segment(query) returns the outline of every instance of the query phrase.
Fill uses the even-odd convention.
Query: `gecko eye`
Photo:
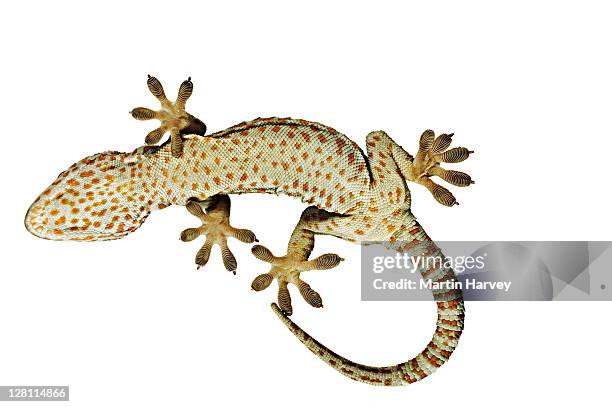
[[[159,150],[159,146],[146,146],[146,145],[137,148],[130,153],[126,153],[121,155],[121,160],[124,164],[128,164],[128,165],[137,163],[143,159],[145,155],[146,156],[153,154]]]
[[[132,152],[132,154],[143,155],[149,155],[154,153],[158,151],[159,150],[159,146],[152,146],[144,145],[140,147],[139,147]]]
[[[130,153],[107,152],[88,157],[71,166],[58,177],[33,203],[26,214],[25,227],[35,236],[55,240],[103,240],[118,239],[137,229],[147,217],[153,207],[160,204],[158,196],[149,188],[143,188],[143,177],[147,167],[143,163],[152,151],[150,148],[142,148]]]

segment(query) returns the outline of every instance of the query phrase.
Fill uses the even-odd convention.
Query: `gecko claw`
[[[256,239],[255,235],[251,230],[234,228],[229,224],[230,208],[230,199],[225,195],[218,195],[202,204],[207,206],[205,211],[202,207],[202,205],[194,200],[190,200],[186,205],[187,211],[201,220],[202,224],[200,227],[192,228],[188,228],[182,231],[180,235],[180,240],[186,242],[192,241],[201,236],[205,236],[205,241],[202,247],[198,251],[195,257],[195,261],[198,270],[203,267],[208,263],[213,246],[218,245],[221,250],[222,260],[226,269],[235,275],[237,268],[237,261],[234,255],[229,248],[227,241],[230,236],[245,243],[253,243]]]
[[[145,139],[145,143],[150,145],[158,143],[166,132],[170,132],[171,151],[172,155],[177,158],[182,155],[183,143],[182,134],[196,134],[204,137],[206,130],[206,125],[198,119],[185,111],[185,105],[193,91],[193,84],[190,77],[181,83],[175,102],[170,102],[167,97],[160,81],[154,77],[148,74],[147,85],[150,92],[157,98],[161,105],[161,109],[157,111],[142,107],[135,108],[129,112],[136,120],[149,120],[156,119],[160,121],[161,125],[156,129],[149,132]]]

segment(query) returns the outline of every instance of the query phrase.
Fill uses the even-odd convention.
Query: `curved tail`
[[[431,340],[424,350],[415,357],[405,362],[396,365],[384,367],[376,367],[356,363],[337,354],[313,338],[284,314],[276,304],[272,303],[272,309],[291,331],[308,349],[333,368],[342,374],[354,380],[374,385],[397,386],[410,384],[423,379],[431,374],[447,361],[457,346],[463,329],[464,321],[464,304],[461,290],[453,288],[446,290],[434,290],[434,298],[437,304],[437,320],[436,329]],[[439,249],[424,233],[416,223],[422,234],[423,240],[408,242],[392,242],[391,246],[401,252],[412,249],[416,246],[421,250],[424,243],[425,247],[421,254],[431,256],[443,256]],[[440,267],[420,271],[423,278],[435,282],[456,281],[454,272],[448,268]]]

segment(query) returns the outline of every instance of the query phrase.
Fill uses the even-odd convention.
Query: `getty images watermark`
[[[0,401],[8,401],[12,402],[21,401],[69,401],[69,386],[0,386]]]
[[[437,242],[445,256],[423,255],[423,247],[414,244],[409,251],[401,253],[385,248],[383,243],[371,242],[362,247],[362,301],[433,300],[432,290],[457,288],[462,290],[466,300],[531,300],[535,301],[566,300],[612,300],[612,293],[608,286],[612,270],[612,242],[537,242],[531,241],[495,242],[477,241],[471,242]],[[448,268],[454,269],[457,280],[438,283],[420,278],[422,270]]]

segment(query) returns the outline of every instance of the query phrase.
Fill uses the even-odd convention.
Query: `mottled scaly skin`
[[[62,173],[54,183],[39,196],[29,209],[25,221],[26,228],[36,236],[56,240],[101,240],[121,238],[139,227],[153,209],[160,209],[172,204],[184,205],[193,197],[202,200],[218,194],[271,193],[298,197],[304,202],[337,216],[324,218],[303,216],[304,229],[315,234],[330,234],[349,241],[386,241],[398,251],[410,250],[411,254],[442,255],[410,213],[410,194],[405,182],[411,178],[413,158],[383,132],[371,132],[367,138],[367,155],[347,137],[324,125],[302,120],[271,118],[246,122],[206,137],[185,136],[182,154],[178,159],[171,154],[169,142],[162,146],[140,148],[131,153],[106,152],[83,159]],[[394,366],[379,368],[357,364],[339,356],[307,335],[274,305],[274,310],[304,344],[333,368],[353,379],[373,384],[388,385],[404,385],[424,378],[444,363],[456,347],[463,327],[464,311],[461,291],[451,289],[434,292],[438,307],[437,329],[426,349],[409,361]],[[438,282],[453,281],[455,277],[451,269],[420,270],[424,278]],[[314,241],[302,244],[297,235],[294,245],[314,245]]]

